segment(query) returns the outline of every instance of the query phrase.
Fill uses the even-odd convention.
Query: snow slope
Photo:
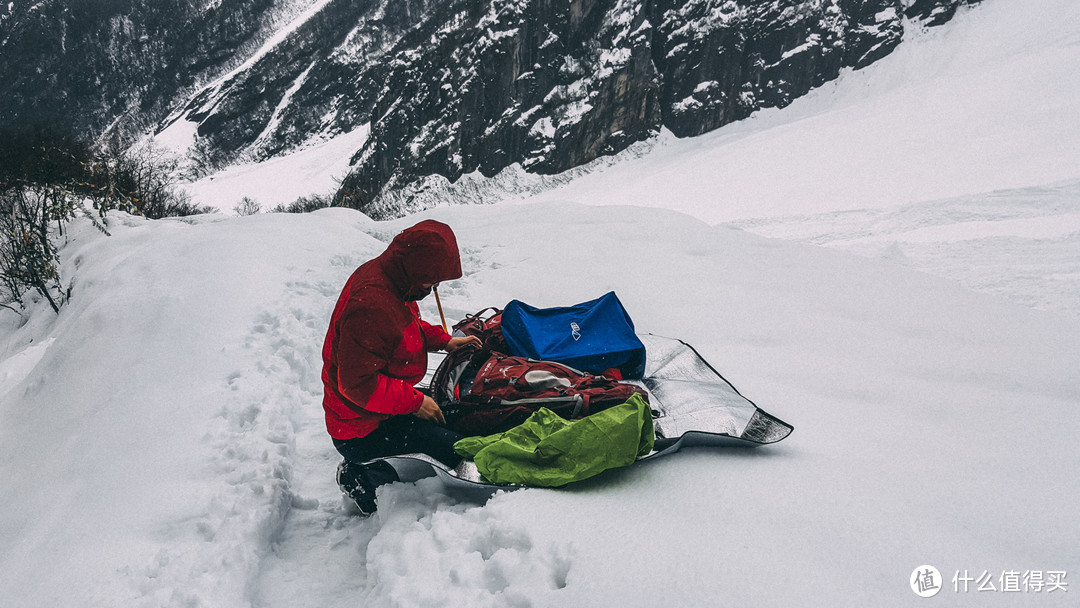
[[[658,142],[649,156],[618,162],[526,204],[442,207],[393,222],[374,222],[353,211],[149,221],[120,214],[108,217],[111,238],[78,224],[62,254],[74,297],[58,317],[40,305],[24,320],[0,314],[0,606],[290,607],[303,606],[739,606],[1073,605],[1080,563],[1079,482],[1072,470],[1080,455],[1080,320],[1076,315],[1080,253],[1074,147],[1075,114],[1029,109],[1032,162],[1015,165],[990,154],[983,169],[967,160],[976,130],[999,145],[1024,135],[1000,114],[955,113],[939,122],[923,103],[953,85],[1024,77],[1030,97],[1060,108],[1074,80],[1077,56],[1076,3],[1066,0],[990,0],[911,45],[938,45],[938,64],[920,64],[903,50],[791,107],[692,141]],[[381,251],[396,232],[427,216],[449,222],[458,232],[466,275],[440,289],[450,319],[516,298],[540,306],[576,303],[615,289],[641,330],[687,339],[747,397],[796,427],[783,443],[756,450],[694,449],[559,490],[526,490],[497,496],[482,507],[435,494],[425,483],[387,486],[376,518],[347,516],[332,478],[338,458],[322,426],[319,350],[334,299],[353,267]],[[1065,590],[978,591],[952,575],[987,576],[998,590],[1013,574],[1065,572]],[[283,175],[280,165],[270,177],[255,167],[202,192],[224,209]],[[932,564],[945,575],[944,588],[932,601],[918,598],[908,586],[913,569]],[[885,128],[864,139],[858,133],[902,110],[926,118],[901,133]],[[795,163],[775,155],[799,141],[832,134],[832,142]],[[848,141],[892,144],[890,155],[829,155]],[[800,196],[771,208],[768,197],[784,176]],[[1014,102],[1015,86],[980,101],[986,113]],[[747,207],[704,204],[715,191],[723,201],[757,200]],[[967,180],[942,161],[949,158],[977,173]],[[321,178],[310,177],[308,193],[325,192]],[[648,208],[684,200],[685,209]],[[746,157],[737,174],[723,168]],[[619,200],[635,206],[592,206]]]
[[[664,139],[650,154],[572,182],[565,189],[575,198],[590,203],[658,206],[685,212],[711,223],[753,218],[892,206],[1080,179],[1080,115],[1074,108],[1080,93],[1080,4],[1069,0],[986,0],[972,8],[963,8],[951,23],[921,32],[911,30],[896,51],[861,71],[849,71],[784,108],[763,110],[745,120],[689,140]]]
[[[278,205],[291,203],[301,197],[315,195],[330,196],[348,171],[349,159],[368,137],[369,130],[366,126],[327,141],[315,144],[298,152],[256,163],[235,165],[216,174],[182,186],[196,201],[226,212],[231,211],[246,197],[256,201],[263,209],[268,211]]]
[[[46,341],[36,365],[2,395],[0,450],[8,499],[0,513],[0,602],[15,606],[430,606],[731,604],[902,605],[914,598],[905,581],[916,565],[935,564],[942,570],[1077,570],[1077,481],[1068,471],[1078,458],[1080,325],[1061,316],[1022,308],[892,264],[761,237],[661,210],[551,204],[452,208],[427,213],[458,228],[466,276],[443,287],[443,301],[451,318],[517,297],[540,306],[573,303],[616,289],[642,330],[688,339],[751,399],[797,427],[784,443],[754,451],[696,449],[640,467],[617,471],[565,490],[530,490],[498,496],[483,508],[424,493],[425,487],[399,484],[382,492],[383,510],[368,521],[344,514],[332,477],[337,458],[322,426],[319,348],[337,291],[355,265],[379,252],[394,234],[420,217],[378,224],[353,211],[154,222],[114,215],[109,239],[84,226],[65,250],[76,296],[57,319],[43,310],[21,327],[5,316],[5,362]],[[1067,605],[1061,591],[1027,599],[1042,605]],[[551,238],[521,239],[519,226]],[[552,267],[576,268],[553,276]]]
[[[885,208],[835,211],[815,214],[748,219],[731,224],[765,236],[803,241],[885,259],[938,276],[951,278],[977,291],[999,295],[1026,306],[1060,312],[1080,320],[1080,231],[1080,179],[1041,187],[1020,188]]]

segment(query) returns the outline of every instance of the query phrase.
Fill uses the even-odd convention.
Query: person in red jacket
[[[416,302],[426,297],[439,282],[460,278],[462,274],[456,238],[449,225],[427,219],[399,233],[382,254],[356,268],[344,287],[332,314],[323,349],[324,410],[327,429],[343,459],[337,470],[338,485],[365,515],[375,511],[375,487],[397,480],[396,472],[384,461],[369,463],[372,459],[408,453],[425,453],[452,468],[461,461],[451,447],[462,435],[445,428],[444,414],[434,400],[414,387],[426,374],[428,352],[439,350],[452,351],[467,343],[480,341],[475,337],[451,337],[441,328],[421,320]]]

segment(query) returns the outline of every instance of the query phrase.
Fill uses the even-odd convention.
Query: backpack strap
[[[486,321],[497,315],[502,313],[502,310],[496,307],[487,307],[478,312],[471,314],[466,314],[464,318],[452,326],[453,329],[457,329],[466,325],[477,319],[481,321]],[[487,317],[482,316],[488,311],[492,311],[491,315]]]

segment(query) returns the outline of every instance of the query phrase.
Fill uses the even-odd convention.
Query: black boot
[[[360,515],[367,516],[373,514],[376,510],[375,495],[375,487],[368,484],[361,465],[344,461],[337,467],[336,481],[348,500],[355,506]]]
[[[377,461],[367,464],[359,464],[347,461],[343,461],[338,467],[336,477],[338,485],[348,498],[354,504],[361,515],[368,516],[372,514],[377,510],[376,499],[376,488],[381,485],[399,480],[395,470],[386,461]]]

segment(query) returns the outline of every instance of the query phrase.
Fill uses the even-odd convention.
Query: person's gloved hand
[[[422,403],[420,407],[413,415],[421,419],[441,425],[445,425],[446,421],[443,413],[441,409],[431,397],[425,395]]]
[[[467,344],[473,344],[479,348],[483,346],[483,344],[479,337],[475,336],[466,336],[462,337],[452,337],[444,349],[448,352],[453,352],[459,348]]]

